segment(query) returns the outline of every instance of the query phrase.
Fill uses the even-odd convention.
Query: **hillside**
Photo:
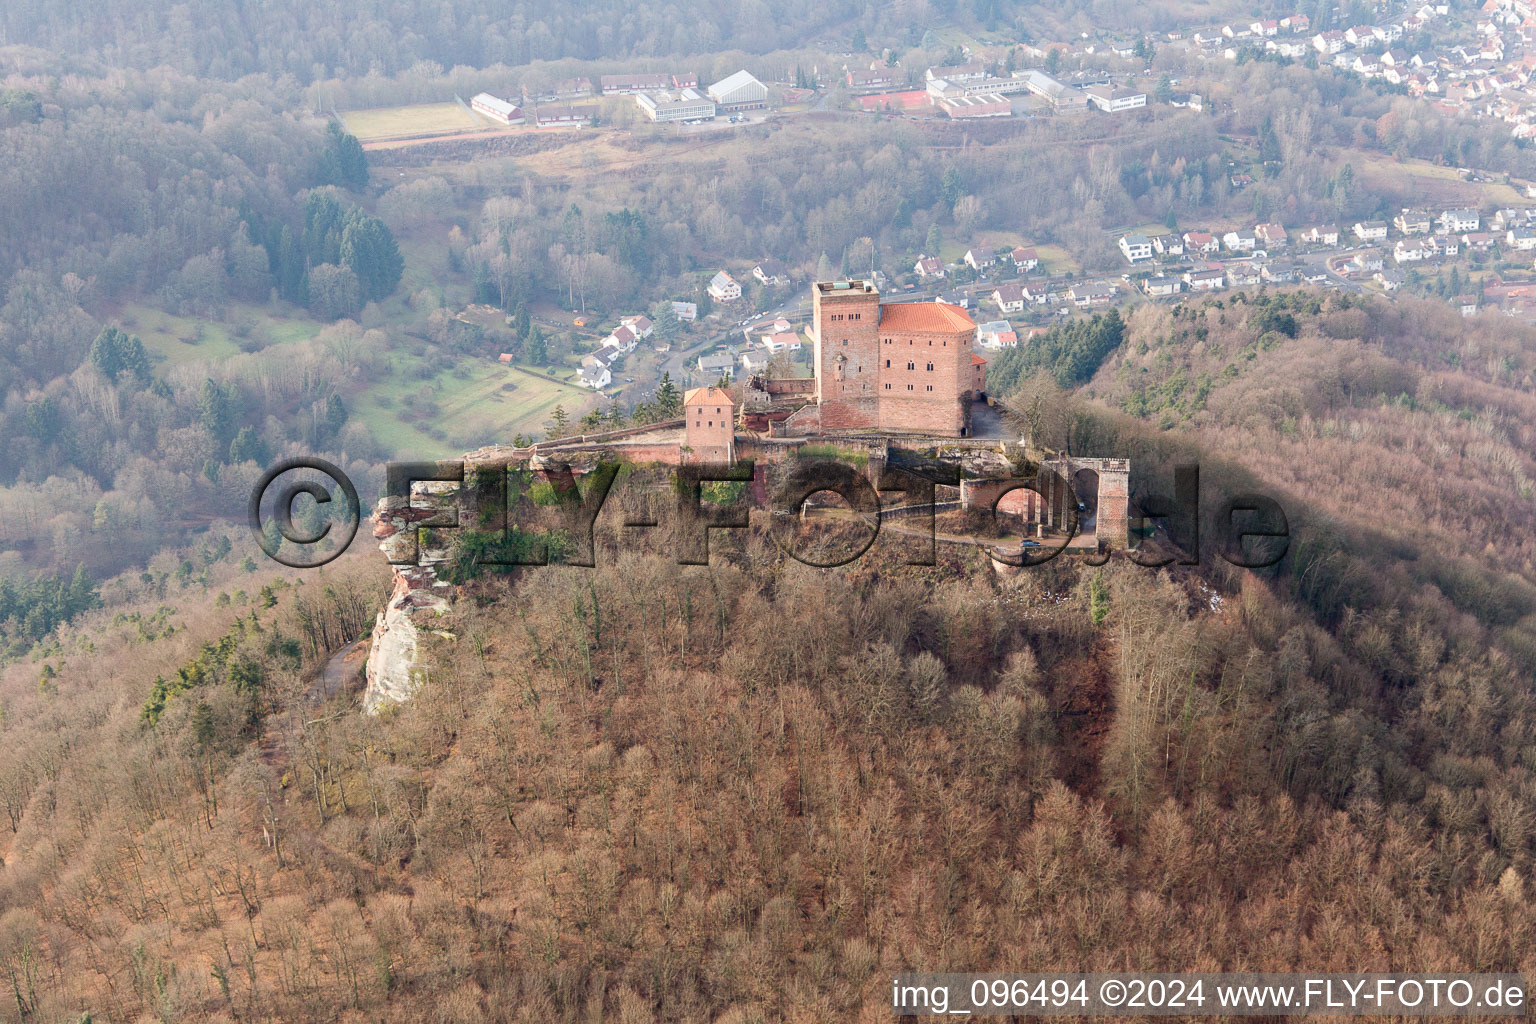
[[[0,958],[14,1003],[39,1020],[90,1012],[114,1019],[784,1021],[887,1019],[887,974],[898,969],[1533,970],[1533,594],[1529,549],[1530,332],[1495,319],[1463,323],[1430,307],[1298,295],[1137,312],[1121,347],[1075,395],[1030,379],[1016,397],[1042,435],[1070,431],[1073,449],[1132,457],[1139,491],[1167,486],[1173,464],[1198,457],[1209,494],[1249,487],[1277,496],[1292,523],[1292,550],[1276,568],[1248,573],[1216,559],[1161,570],[1064,560],[1001,579],[971,549],[946,547],[937,568],[904,567],[876,552],[838,571],[781,560],[761,533],[718,542],[709,568],[674,565],[664,539],[640,550],[612,511],[600,518],[598,569],[550,567],[472,581],[436,639],[418,698],[375,718],[312,684],[327,651],[356,635],[383,595],[380,559],[365,551],[292,585],[221,604],[189,591],[138,617],[82,617],[47,657],[5,671],[0,793],[9,812],[0,887]]]

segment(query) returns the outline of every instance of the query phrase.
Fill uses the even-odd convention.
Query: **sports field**
[[[482,131],[496,127],[496,123],[474,114],[456,102],[444,102],[341,112],[339,116],[350,133],[365,142]]]

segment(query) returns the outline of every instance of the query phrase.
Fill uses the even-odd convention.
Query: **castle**
[[[816,282],[812,288],[813,308],[811,330],[814,349],[814,387],[807,403],[783,420],[783,432],[790,436],[845,431],[867,431],[961,437],[971,436],[971,403],[984,395],[986,360],[976,353],[976,324],[962,308],[942,302],[881,303],[878,289],[867,280]]]

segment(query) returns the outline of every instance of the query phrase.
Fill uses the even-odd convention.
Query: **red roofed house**
[[[1219,252],[1221,242],[1208,232],[1198,231],[1189,231],[1182,236],[1187,249],[1209,253]]]
[[[716,387],[699,387],[688,390],[684,396],[685,428],[685,444],[690,451],[684,453],[684,461],[692,463],[715,464],[734,464],[734,402],[729,392]]]

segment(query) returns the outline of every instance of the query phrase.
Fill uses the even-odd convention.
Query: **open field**
[[[262,307],[245,304],[233,304],[228,314],[227,322],[217,322],[196,318],[176,316],[143,304],[133,304],[122,309],[116,318],[123,328],[140,337],[148,350],[162,358],[158,365],[161,369],[191,362],[224,359],[241,352],[236,332],[240,323],[249,323],[250,338],[256,343],[252,348],[261,348],[308,339],[317,333],[321,325],[312,320],[274,316]]]
[[[509,442],[517,433],[542,434],[555,407],[562,405],[573,422],[596,403],[596,394],[576,385],[563,385],[496,362],[468,361],[424,381],[407,372],[398,372],[358,397],[352,410],[378,442],[394,455],[416,458],[444,457],[484,444]]]
[[[1081,263],[1071,255],[1062,246],[1051,244],[1038,244],[1034,246],[1041,265],[1042,270],[1056,275],[1067,272],[1079,272],[1082,268]]]
[[[1415,204],[1432,207],[1463,203],[1479,207],[1489,203],[1499,206],[1523,206],[1527,202],[1521,190],[1505,184],[1468,182],[1462,180],[1455,168],[1412,159],[1402,160],[1380,153],[1354,152],[1349,159],[1367,188],[1403,196],[1412,196]]]
[[[444,102],[342,112],[339,116],[349,132],[364,142],[483,131],[495,127],[495,123],[475,115],[456,102]]]

